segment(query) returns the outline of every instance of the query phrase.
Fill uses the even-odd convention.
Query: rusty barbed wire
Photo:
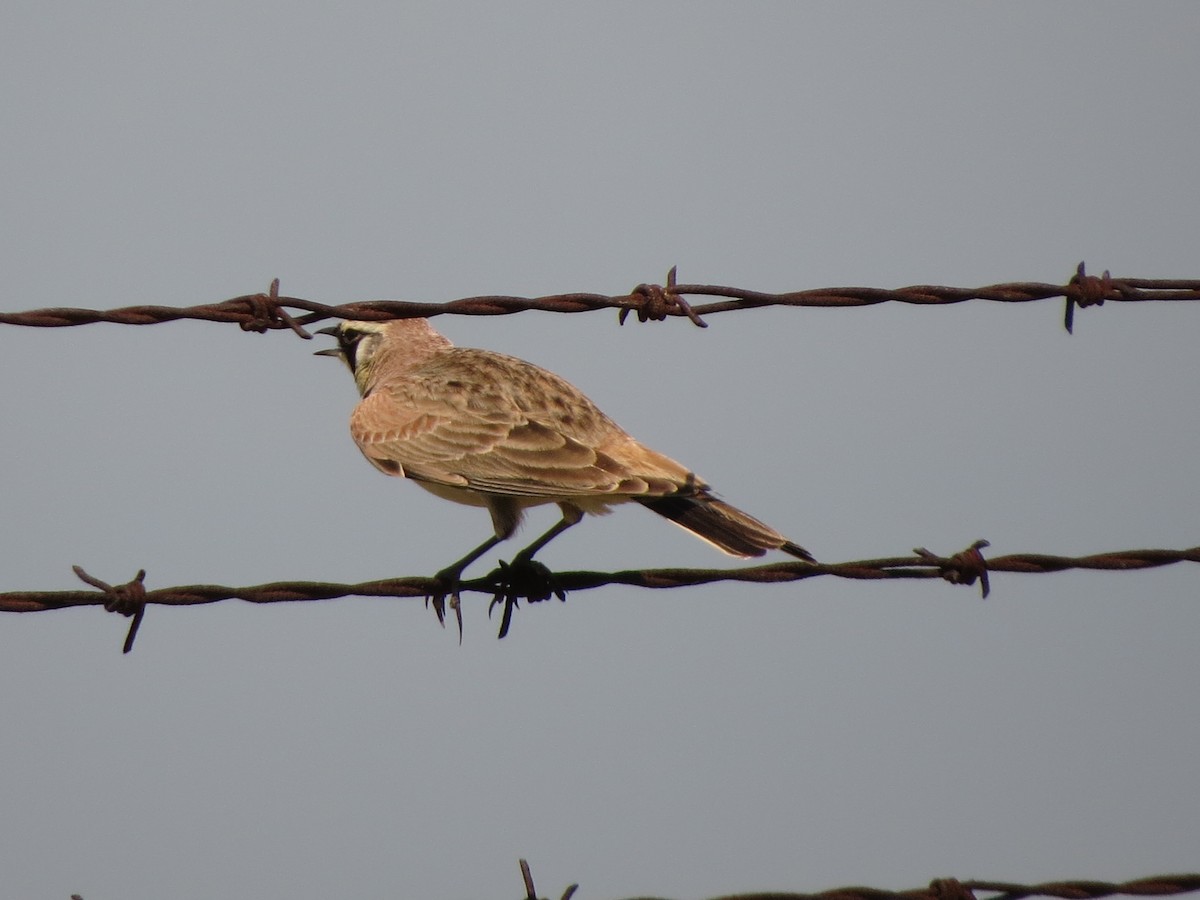
[[[1071,332],[1075,309],[1102,305],[1105,301],[1125,302],[1200,301],[1200,280],[1125,278],[1087,275],[1083,262],[1065,285],[1036,282],[1012,282],[973,288],[921,285],[892,289],[860,287],[825,288],[775,293],[718,285],[677,283],[675,269],[671,269],[664,285],[640,284],[627,294],[568,293],[530,298],[504,295],[474,296],[446,302],[366,301],[332,305],[279,294],[279,280],[275,278],[267,292],[238,296],[221,302],[185,307],[146,305],[103,310],[63,307],[0,313],[0,324],[40,327],[65,327],[103,322],[132,325],[148,325],[184,319],[237,323],[243,330],[261,332],[288,328],[302,337],[310,337],[305,326],[330,318],[378,320],[451,314],[481,316],[502,315],[534,310],[573,313],[618,309],[621,323],[633,311],[642,322],[681,316],[704,328],[703,316],[719,312],[775,306],[806,307],[858,307],[893,302],[917,305],[945,305],[977,300],[1013,303],[1065,298],[1064,326]],[[697,305],[684,299],[688,297],[724,298]]]
[[[831,563],[787,562],[728,569],[660,568],[606,572],[570,571],[551,573],[548,587],[544,567],[539,567],[528,577],[516,567],[503,564],[482,577],[462,581],[459,590],[492,595],[492,606],[504,604],[499,637],[507,635],[512,613],[521,599],[532,603],[611,585],[664,589],[725,582],[750,583],[786,583],[824,576],[861,580],[941,578],[952,584],[970,585],[979,580],[986,598],[989,572],[1044,574],[1069,570],[1130,571],[1160,567],[1181,562],[1200,562],[1200,546],[1182,550],[1156,549],[1126,550],[1076,557],[1030,553],[1009,554],[985,560],[981,551],[988,543],[979,540],[962,552],[943,557],[919,547],[909,556]],[[97,605],[135,617],[124,650],[128,652],[147,605],[190,606],[236,599],[254,603],[301,602],[351,597],[430,598],[440,587],[435,577],[406,576],[351,584],[326,582],[288,581],[241,587],[208,584],[146,589],[143,584],[144,570],[130,583],[113,587],[75,567],[77,576],[100,591],[13,591],[0,593],[0,612],[32,612]]]
[[[1063,881],[1029,885],[973,880],[961,881],[951,878],[934,879],[926,888],[898,891],[853,886],[812,893],[782,892],[761,892],[719,896],[712,900],[980,900],[975,893],[984,892],[997,894],[983,900],[1021,900],[1028,897],[1052,897],[1064,900],[1086,900],[1114,896],[1167,896],[1200,891],[1200,873],[1154,876],[1120,883],[1093,881]],[[528,862],[523,858],[519,862],[526,894],[525,900],[545,900],[538,897]],[[570,900],[579,888],[579,884],[571,884],[562,893],[561,900]],[[80,894],[72,894],[70,900],[84,900]],[[649,897],[641,897],[636,900],[657,900]]]
[[[123,648],[123,653],[130,653],[145,613],[146,606],[144,580],[146,573],[144,569],[140,570],[133,580],[125,584],[113,586],[88,574],[80,566],[73,566],[74,573],[81,580],[103,592],[105,610],[111,612],[116,612],[132,619]]]
[[[1051,897],[1063,900],[1093,900],[1113,896],[1168,896],[1200,891],[1200,873],[1153,876],[1119,883],[1085,880],[1050,882],[1030,885],[981,880],[935,879],[927,887],[901,891],[852,886],[811,893],[789,892],[760,892],[720,896],[712,900],[1022,900],[1029,897]],[[528,862],[522,858],[519,862],[527,900],[538,900]],[[579,884],[570,884],[561,896],[561,900],[569,900],[578,888]],[[978,898],[980,892],[995,896]]]

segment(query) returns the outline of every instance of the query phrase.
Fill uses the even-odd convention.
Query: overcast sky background
[[[580,881],[580,898],[921,885],[936,877],[1124,879],[1200,867],[1200,570],[1182,565],[1151,572],[994,576],[992,598],[939,582],[810,582],[652,592],[610,587],[518,612],[510,638],[498,643],[482,595],[466,599],[464,645],[416,600],[150,608],[133,654],[119,653],[128,621],[93,609],[0,617],[0,897],[96,900],[522,896],[517,858],[528,857],[543,895]],[[279,275],[284,293],[330,303],[373,299],[446,300],[483,293],[623,292],[678,265],[681,279],[766,290],[1068,280],[1078,260],[1126,277],[1200,278],[1200,16],[1192,3],[514,5],[13,3],[0,8],[0,307],[191,305],[262,290]],[[1198,304],[1112,305],[1080,312],[1071,338],[1055,303],[767,310],[617,328],[615,313],[439,319],[454,342],[517,354],[565,375],[642,441],[691,465],[723,494],[829,562],[959,548],[986,537],[993,552],[1081,553],[1200,544]],[[146,568],[148,587],[429,575],[490,534],[487,516],[376,473],[355,450],[345,424],[356,397],[348,372],[290,333],[248,334],[231,325],[184,322],[147,327],[1,328],[0,590],[77,588],[72,563],[116,584]],[[629,507],[579,526],[543,554],[559,569],[735,564],[647,511]],[[533,514],[526,538],[553,522],[553,510]]]

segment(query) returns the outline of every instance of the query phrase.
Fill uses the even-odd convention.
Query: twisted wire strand
[[[764,892],[724,895],[711,900],[1023,900],[1030,897],[1049,897],[1061,900],[1094,900],[1114,896],[1168,896],[1200,891],[1200,874],[1175,874],[1154,876],[1123,882],[1109,882],[1085,880],[1072,880],[1032,884],[1022,884],[981,880],[935,879],[927,887],[902,891],[896,891],[856,886],[845,887],[812,893],[788,892]],[[520,862],[527,900],[538,900],[528,864],[523,858]],[[562,900],[569,900],[579,887],[573,883],[562,893]],[[987,898],[976,897],[980,892],[988,894]],[[644,897],[637,900],[655,900]]]
[[[592,571],[568,571],[552,573],[555,586],[566,592],[586,591],[612,585],[662,589],[726,582],[755,583],[785,583],[826,576],[856,580],[941,578],[953,583],[973,585],[976,573],[964,568],[963,553],[943,558],[926,552],[917,555],[833,563],[786,562],[728,569],[657,568],[608,572]],[[254,603],[301,602],[356,596],[386,598],[424,598],[436,592],[439,583],[428,577],[399,577],[356,583],[286,581],[239,587],[210,584],[188,585],[139,590],[139,603],[186,607],[237,599]],[[984,560],[985,571],[1036,574],[1076,570],[1129,571],[1160,567],[1181,562],[1200,562],[1200,546],[1182,550],[1156,549],[1128,550],[1074,557],[1032,553],[1010,554]],[[30,612],[86,606],[113,605],[112,592],[119,588],[96,591],[12,591],[0,593],[0,612]],[[499,569],[484,576],[462,581],[461,590],[495,595]],[[125,608],[124,613],[131,616],[137,607]]]
[[[1022,900],[1029,897],[1049,897],[1064,900],[1094,900],[1115,896],[1170,896],[1200,891],[1200,874],[1174,874],[1153,876],[1124,882],[1075,880],[1030,884],[944,878],[933,880],[927,887],[903,891],[896,891],[856,886],[845,887],[812,893],[788,892],[762,892],[722,895],[711,900],[982,900],[976,896],[978,892],[992,894],[985,900]],[[520,859],[520,866],[527,900],[539,900],[527,860]],[[570,900],[579,888],[579,884],[571,884],[562,893],[561,900]],[[663,898],[641,897],[635,900],[663,900]],[[83,900],[82,895],[72,894],[72,900]]]
[[[142,305],[103,310],[69,307],[44,308],[20,312],[0,312],[0,323],[36,327],[64,327],[103,322],[134,325],[154,324],[183,319],[236,323],[244,330],[260,332],[289,328],[304,338],[310,337],[304,326],[330,318],[377,320],[450,314],[488,316],[535,310],[571,313],[618,309],[621,322],[633,311],[641,322],[682,316],[703,327],[703,316],[719,312],[775,306],[801,307],[858,307],[894,302],[916,305],[945,305],[977,300],[1014,303],[1060,298],[1066,299],[1065,327],[1072,330],[1074,309],[1114,302],[1168,302],[1200,300],[1200,280],[1127,278],[1087,275],[1082,262],[1066,285],[1035,282],[1012,282],[973,288],[921,285],[900,288],[840,287],[773,293],[722,285],[677,283],[673,267],[664,284],[640,284],[627,294],[611,295],[581,292],[532,297],[484,294],[441,303],[379,300],[332,305],[279,294],[278,278],[266,292],[239,296],[221,302],[184,307]],[[696,305],[684,297],[722,298]]]

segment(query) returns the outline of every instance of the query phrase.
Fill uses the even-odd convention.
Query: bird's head
[[[314,355],[340,358],[348,367],[353,375],[361,393],[365,393],[365,388],[373,367],[373,362],[385,337],[385,323],[358,321],[344,321],[337,326],[321,329],[316,333],[330,335],[337,339],[337,345],[328,349],[317,351]]]
[[[316,333],[331,335],[337,339],[337,346],[318,351],[314,355],[340,358],[351,370],[360,393],[364,396],[377,384],[394,375],[398,376],[423,361],[438,350],[450,346],[450,342],[434,330],[425,319],[414,318],[379,322],[345,320],[337,326],[321,329]]]

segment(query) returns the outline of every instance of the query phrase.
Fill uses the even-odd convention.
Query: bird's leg
[[[504,638],[508,631],[512,614],[519,598],[524,597],[531,603],[547,600],[553,595],[565,601],[565,591],[559,586],[553,573],[545,566],[532,560],[533,555],[560,534],[579,522],[583,516],[582,510],[571,504],[561,503],[562,519],[532,543],[517,553],[510,564],[501,562],[494,596],[489,608],[489,615],[496,605],[503,603],[504,609],[498,637]]]
[[[462,618],[459,593],[459,583],[464,569],[505,538],[495,534],[461,559],[440,571],[434,576],[434,580],[439,583],[439,592],[427,597],[427,604],[431,599],[440,624],[444,625],[446,596],[450,597],[451,607],[455,610],[461,639],[462,635]]]
[[[560,534],[580,522],[584,514],[577,506],[565,504],[560,504],[563,514],[562,519],[551,528],[529,545],[517,553],[513,560],[513,565],[522,565],[530,562],[534,554]]]

